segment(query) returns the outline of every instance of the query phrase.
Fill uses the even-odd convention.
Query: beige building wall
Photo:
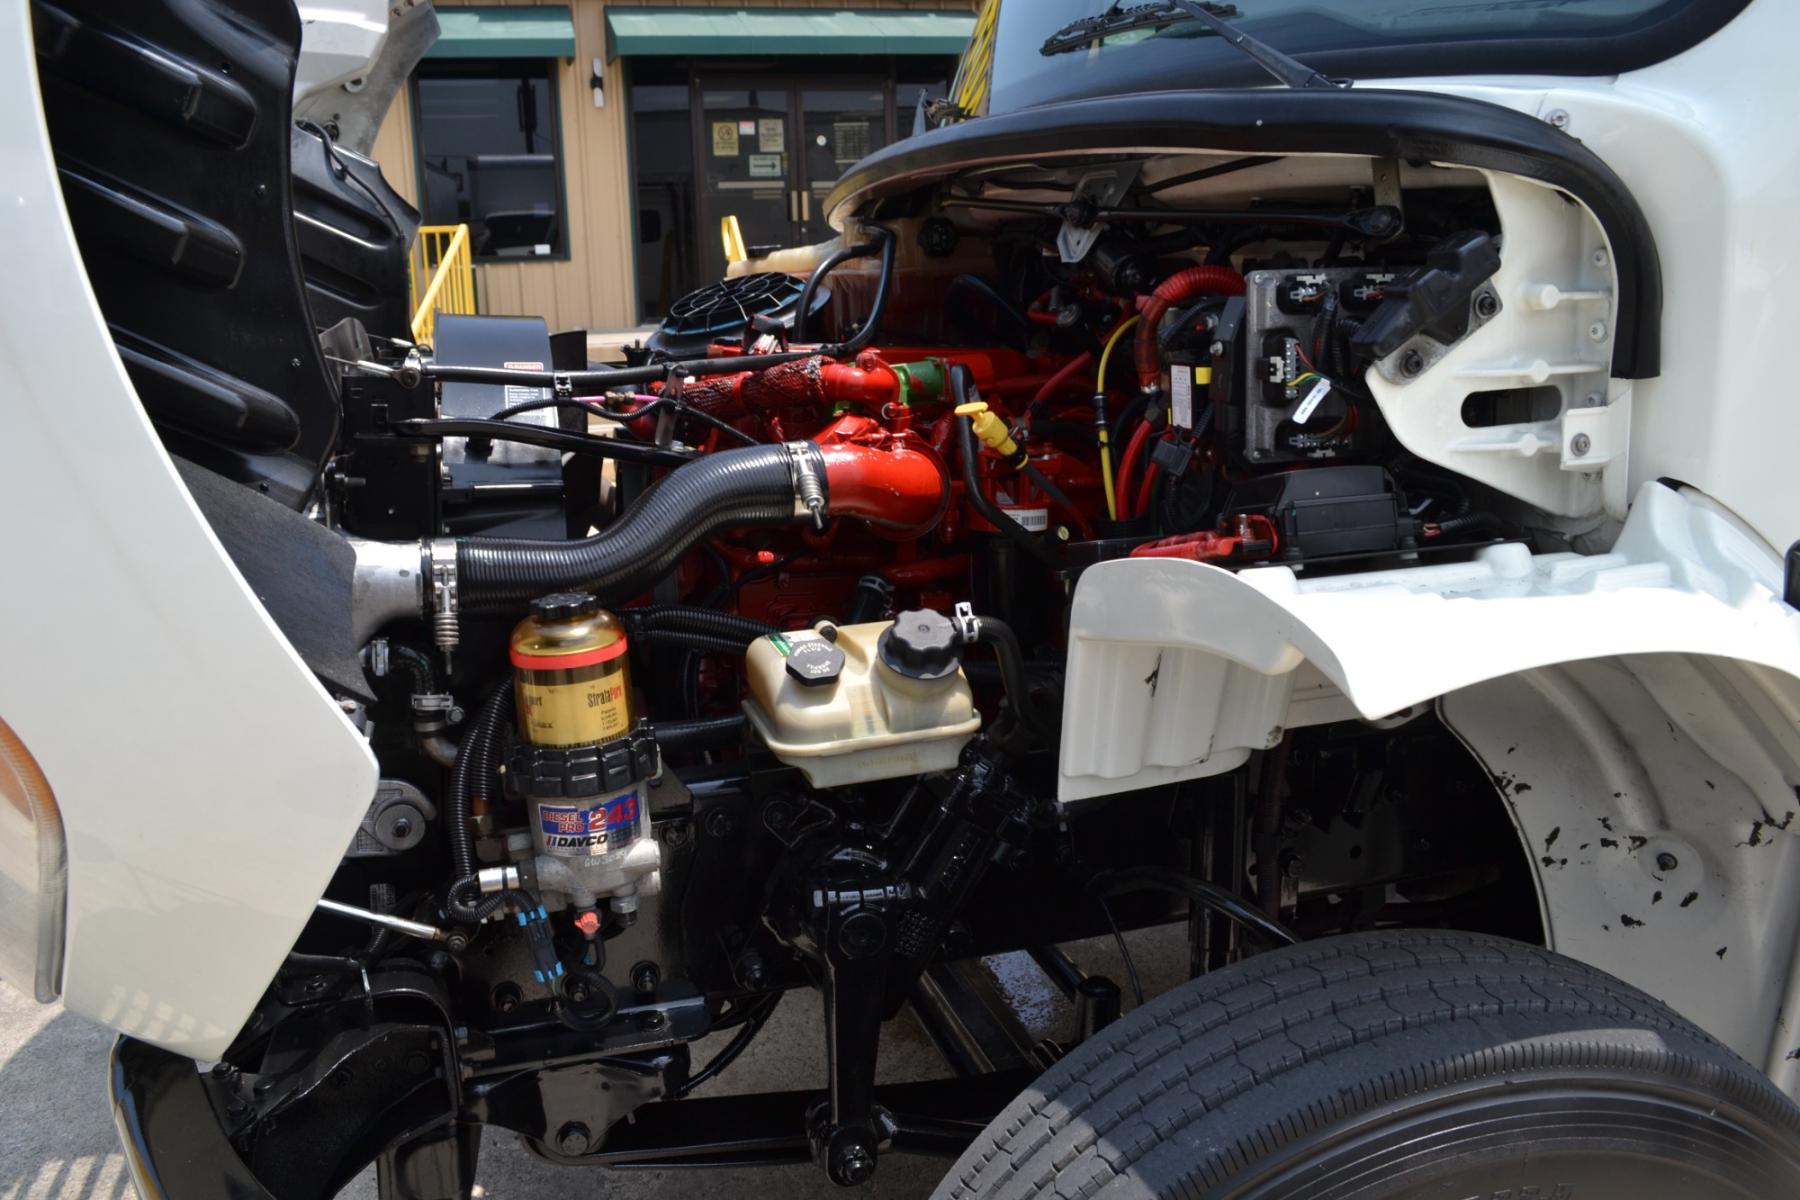
[[[476,269],[480,311],[496,314],[543,315],[552,331],[574,328],[619,329],[635,325],[635,291],[626,86],[623,58],[604,65],[605,108],[594,108],[589,83],[592,59],[605,57],[605,6],[640,7],[651,3],[697,7],[772,8],[974,10],[977,0],[756,0],[754,4],[731,0],[568,0],[576,35],[576,58],[559,63],[557,79],[570,252],[569,261],[480,264]],[[413,205],[418,199],[409,92],[403,91],[386,116],[373,151],[390,183]],[[463,0],[435,0],[439,8],[457,7]],[[481,0],[485,3],[531,3],[527,0]]]

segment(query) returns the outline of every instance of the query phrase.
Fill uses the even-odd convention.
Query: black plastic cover
[[[315,335],[303,287],[290,192],[290,108],[301,25],[291,0],[57,0],[37,0],[32,9],[44,107],[64,197],[93,290],[142,402],[170,449],[298,509],[310,498],[338,430],[338,397]]]
[[[1409,270],[1387,286],[1385,298],[1350,339],[1352,346],[1376,358],[1386,357],[1420,332],[1447,346],[1466,334],[1470,321],[1470,306],[1477,289],[1498,271],[1501,257],[1493,238],[1483,231],[1465,231],[1444,239],[1428,252],[1426,265]]]
[[[293,199],[304,280],[314,326],[324,328],[353,316],[372,334],[411,340],[408,288],[409,253],[419,222],[419,213],[388,184],[376,162],[328,142],[318,129],[295,127],[292,133]]]
[[[1415,549],[1414,523],[1401,492],[1383,467],[1372,465],[1336,465],[1311,467],[1245,479],[1236,486],[1226,509],[1228,514],[1266,515],[1276,527],[1279,543],[1276,561],[1390,554]]]

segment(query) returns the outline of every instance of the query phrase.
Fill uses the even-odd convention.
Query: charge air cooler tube
[[[533,597],[556,591],[590,591],[604,603],[638,595],[666,575],[695,543],[724,528],[793,523],[808,513],[798,506],[797,470],[809,469],[814,478],[823,481],[823,464],[816,447],[800,442],[796,451],[785,445],[757,446],[714,453],[676,469],[644,493],[610,527],[591,537],[573,542],[474,537],[458,539],[456,560],[460,606],[465,613],[489,614],[521,611]]]
[[[460,538],[456,545],[457,590],[461,612],[483,616],[521,611],[532,598],[556,591],[588,591],[605,603],[640,595],[669,573],[685,553],[703,539],[723,529],[811,522],[839,516],[858,518],[885,529],[921,532],[937,522],[948,498],[948,482],[943,467],[930,452],[918,448],[792,443],[720,451],[679,467],[647,491],[608,528],[590,538],[573,541],[520,540],[483,537]]]

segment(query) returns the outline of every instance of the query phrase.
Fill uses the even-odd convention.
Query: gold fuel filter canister
[[[515,673],[515,695],[521,738],[538,747],[567,747],[595,745],[626,735],[634,727],[625,630],[616,617],[600,608],[595,597],[585,593],[556,593],[533,600],[531,614],[515,627],[510,637],[510,657]]]

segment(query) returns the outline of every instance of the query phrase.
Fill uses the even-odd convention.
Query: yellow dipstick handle
[[[1019,465],[1014,460],[1022,457],[1020,449],[1010,432],[1005,421],[990,410],[984,401],[974,401],[957,406],[954,411],[956,415],[969,417],[975,433],[992,450],[1011,465]]]

